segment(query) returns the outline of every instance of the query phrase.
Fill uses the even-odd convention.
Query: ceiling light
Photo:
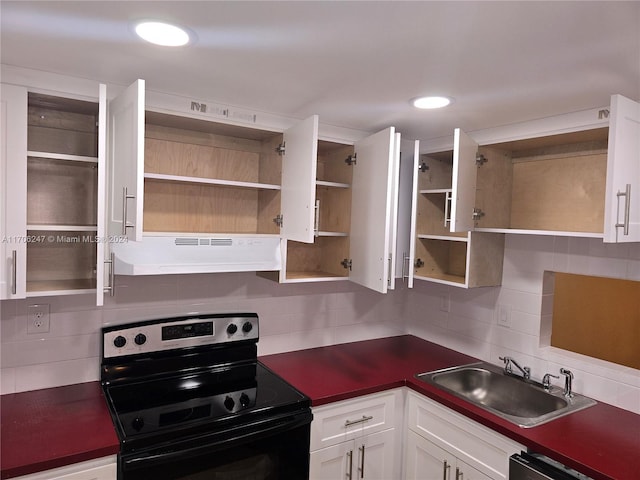
[[[145,40],[156,45],[167,46],[183,46],[189,42],[189,36],[187,32],[181,28],[170,24],[159,22],[143,22],[136,25],[135,30],[138,35]]]
[[[441,96],[427,96],[425,97],[420,97],[413,100],[412,101],[413,106],[420,109],[433,109],[440,108],[444,107],[448,105],[452,102],[452,98]]]

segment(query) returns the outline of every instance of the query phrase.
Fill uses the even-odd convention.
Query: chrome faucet
[[[560,368],[560,373],[565,376],[565,383],[564,392],[563,392],[565,397],[571,397],[573,396],[572,389],[572,382],[574,377],[572,372],[571,371],[564,368]]]
[[[514,375],[512,368],[514,366],[521,372],[522,376],[525,380],[529,380],[531,371],[529,367],[522,367],[511,357],[506,356],[504,357],[499,357],[499,359],[503,361],[505,365],[504,366],[504,370],[506,374]]]
[[[542,385],[544,390],[548,392],[551,388],[551,383],[550,378],[552,377],[557,379],[560,377],[557,375],[553,375],[549,373],[546,373],[543,377]]]

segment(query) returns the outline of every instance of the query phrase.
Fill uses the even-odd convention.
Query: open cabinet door
[[[356,163],[354,167],[352,186],[352,205],[350,235],[350,254],[352,262],[352,270],[349,277],[351,281],[382,293],[387,293],[389,269],[389,260],[388,256],[391,222],[393,164],[395,153],[395,129],[391,127],[355,143]]]
[[[300,242],[313,243],[314,239],[315,193],[317,162],[318,132],[318,116],[314,115],[284,132],[283,136],[285,152],[283,156],[281,187],[281,211],[283,219],[281,234],[283,238]]]
[[[452,196],[450,232],[464,232],[474,230],[474,220],[473,215],[475,204],[475,199],[477,175],[476,157],[478,148],[478,144],[468,135],[457,127],[454,132],[454,147],[452,181]]]
[[[27,245],[24,240],[27,233],[27,132],[28,116],[28,96],[26,88],[12,85],[2,84],[0,88],[0,195],[2,199],[0,205],[0,261],[0,299],[17,299],[26,297],[26,287]]]
[[[608,146],[604,238],[604,242],[616,242],[623,243],[640,241],[640,104],[620,95],[611,96]]]
[[[144,158],[145,102],[145,80],[138,80],[110,102],[108,116],[108,153],[109,163],[108,168],[109,186],[107,227],[109,236],[121,236],[126,235],[129,241],[141,241],[143,229]]]
[[[406,268],[407,284],[408,288],[413,288],[414,276],[414,268],[416,244],[417,224],[418,183],[418,171],[420,163],[419,140],[413,142],[412,156],[406,160],[410,166],[407,170],[410,170],[410,174],[407,174],[408,179],[407,186],[411,185],[410,218],[410,232],[408,257],[405,263],[405,258],[403,258],[402,269],[403,267],[403,278],[404,280]]]
[[[394,153],[392,166],[391,193],[391,224],[389,230],[389,248],[388,257],[389,261],[388,280],[388,289],[393,290],[395,289],[398,230],[399,194],[400,151],[401,149],[401,134],[396,131],[393,151]]]
[[[97,215],[96,270],[96,305],[101,307],[104,303],[105,279],[105,261],[110,249],[106,232],[106,154],[107,110],[107,92],[106,85],[100,83],[99,91],[98,134],[98,152],[97,174],[98,178],[97,189]]]

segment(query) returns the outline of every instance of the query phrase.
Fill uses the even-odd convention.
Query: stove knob
[[[136,417],[132,422],[132,426],[134,430],[139,431],[144,427],[144,421],[142,417]]]
[[[245,322],[242,327],[243,332],[245,333],[249,333],[253,328],[253,327],[252,323],[248,322]]]
[[[239,400],[242,407],[246,407],[250,404],[250,400],[249,396],[245,393],[242,393]]]
[[[235,405],[235,401],[229,396],[227,396],[224,401],[224,406],[230,411],[232,411]]]
[[[238,329],[237,325],[233,324],[229,324],[227,328],[227,333],[230,335],[232,335],[236,333]]]
[[[145,343],[147,339],[146,335],[140,333],[135,336],[134,341],[136,344],[137,345],[142,345]]]
[[[113,343],[115,347],[120,348],[124,347],[124,346],[126,343],[126,338],[120,335],[114,339]]]

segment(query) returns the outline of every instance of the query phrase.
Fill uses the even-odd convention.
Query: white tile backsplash
[[[397,289],[383,296],[347,281],[293,284],[280,284],[249,273],[131,277],[117,276],[117,297],[106,299],[105,307],[94,307],[94,295],[81,295],[2,301],[0,307],[0,390],[3,394],[95,380],[99,379],[99,331],[102,326],[160,317],[213,312],[257,312],[260,316],[261,333],[258,351],[262,355],[409,333],[478,358],[499,364],[498,356],[510,355],[531,368],[534,379],[556,371],[562,366],[574,370],[576,391],[640,414],[640,371],[549,347],[552,290],[548,271],[560,271],[640,280],[640,243],[621,246],[603,246],[600,239],[520,235],[506,235],[503,285],[499,287],[464,289],[417,280],[412,291],[399,281]],[[50,333],[34,336],[26,333],[27,305],[48,302],[51,312]],[[498,324],[497,311],[500,306],[508,306],[511,314],[509,328]],[[441,295],[450,296],[450,312],[441,310]]]

